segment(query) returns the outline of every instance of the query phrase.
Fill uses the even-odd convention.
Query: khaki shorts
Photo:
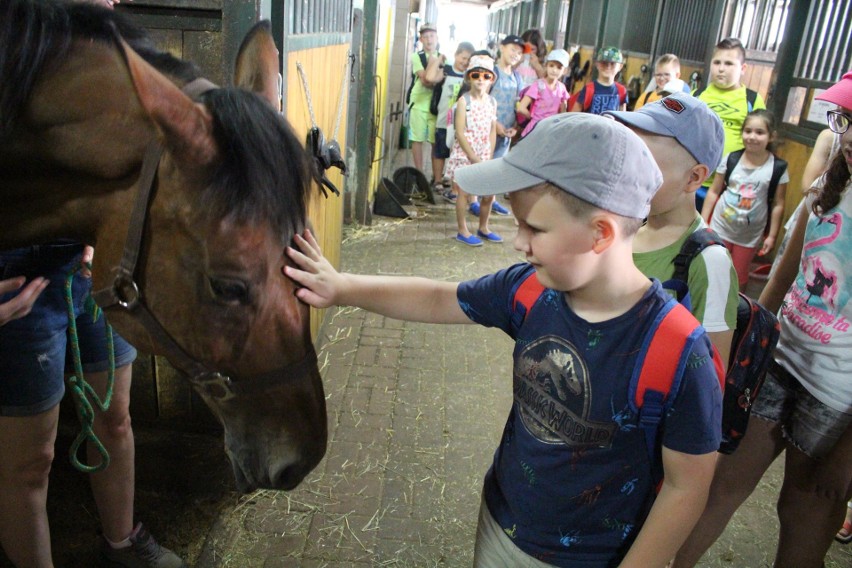
[[[434,144],[435,140],[436,116],[431,114],[428,109],[423,110],[412,107],[409,112],[409,140],[412,142],[427,142]]]
[[[474,568],[548,568],[552,566],[528,555],[514,544],[511,539],[493,517],[483,498],[481,502],[477,530],[473,564]]]

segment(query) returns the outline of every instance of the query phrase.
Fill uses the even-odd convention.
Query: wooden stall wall
[[[774,67],[773,63],[760,63],[748,62],[742,77],[742,83],[749,88],[759,93],[765,102],[768,97],[770,89]]]
[[[802,199],[804,190],[801,186],[801,178],[813,147],[791,139],[780,139],[776,154],[788,162],[788,174],[790,179],[785,196],[785,203],[784,224],[788,220]],[[775,243],[780,244],[784,234],[783,229]]]
[[[347,107],[349,83],[348,61],[349,43],[294,51],[287,53],[286,90],[284,95],[286,100],[287,118],[299,138],[303,140],[312,126],[306,97],[297,68],[297,63],[301,63],[306,75],[317,125],[329,141],[333,136],[340,144],[341,148],[346,148]],[[342,238],[343,200],[331,192],[326,199],[315,183],[307,214],[324,253],[334,266],[340,266],[340,246]],[[312,335],[316,338],[325,311],[312,309],[311,318]],[[329,179],[342,193],[344,180],[339,170],[334,168],[326,172]],[[339,108],[341,114],[336,138],[334,130]],[[341,99],[341,88],[345,89],[342,108],[339,107]]]

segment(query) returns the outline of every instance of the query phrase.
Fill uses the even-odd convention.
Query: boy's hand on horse
[[[310,230],[305,230],[304,235],[295,235],[295,240],[300,250],[290,247],[286,248],[288,255],[298,267],[284,266],[284,273],[303,287],[295,292],[299,299],[317,308],[325,308],[339,304],[338,297],[345,285],[343,275],[337,272],[327,259],[323,256],[321,248]]]
[[[33,305],[39,296],[49,283],[49,281],[41,277],[34,279],[14,298],[4,303],[0,304],[0,326],[4,325],[10,321],[21,318],[30,313]],[[0,281],[0,295],[19,289],[25,283],[25,278],[22,276]]]

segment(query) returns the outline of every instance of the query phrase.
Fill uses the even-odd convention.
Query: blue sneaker
[[[492,203],[491,209],[493,213],[499,215],[506,216],[510,215],[510,211],[503,206],[495,199]]]
[[[478,247],[483,245],[483,241],[476,236],[472,235],[465,237],[459,232],[456,237],[456,240],[470,246],[474,247]]]
[[[448,202],[452,204],[455,204],[457,200],[457,195],[451,192],[453,191],[450,190],[446,190],[441,193],[443,199]]]
[[[483,239],[493,243],[503,243],[503,238],[499,235],[493,232],[485,233],[478,229],[477,235]]]
[[[473,215],[477,217],[480,215],[480,205],[479,201],[473,201],[469,206],[469,212]]]

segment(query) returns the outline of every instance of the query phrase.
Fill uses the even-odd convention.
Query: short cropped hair
[[[551,183],[544,183],[539,186],[542,191],[549,193],[555,197],[565,208],[572,217],[579,220],[586,220],[597,212],[604,211],[615,217],[622,230],[625,237],[632,237],[644,223],[644,219],[629,217],[610,212],[577,197]]]
[[[716,50],[737,50],[739,53],[741,61],[745,63],[746,57],[746,53],[745,48],[741,41],[736,38],[731,37],[721,40],[715,47]]]
[[[473,54],[476,50],[473,44],[469,42],[460,42],[457,48],[455,54],[458,54],[464,52],[468,52]],[[486,52],[486,54],[491,55]]]
[[[666,53],[658,57],[655,63],[655,67],[662,65],[670,64],[679,70],[680,68],[680,62],[678,57],[674,54],[670,53]]]

